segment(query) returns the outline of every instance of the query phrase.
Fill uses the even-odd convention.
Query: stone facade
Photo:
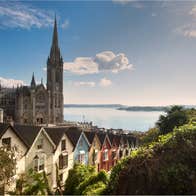
[[[47,62],[47,83],[46,88],[43,83],[37,85],[33,74],[30,86],[23,86],[11,89],[5,88],[0,87],[0,106],[4,111],[4,119],[8,121],[13,120],[17,123],[24,124],[58,124],[63,122],[63,105],[64,101],[63,96],[63,61],[58,44],[58,36],[56,18],[55,18],[52,44],[49,56]]]

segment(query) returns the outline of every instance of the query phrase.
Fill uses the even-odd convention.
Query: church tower
[[[64,105],[63,92],[63,59],[61,55],[58,43],[58,37],[57,26],[56,17],[55,17],[53,34],[51,50],[50,49],[50,54],[47,61],[47,91],[48,89],[50,99],[49,100],[49,109],[48,113],[49,113],[48,119],[49,123],[55,124],[62,123],[63,121],[63,109]]]

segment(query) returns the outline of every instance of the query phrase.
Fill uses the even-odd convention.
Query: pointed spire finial
[[[35,87],[36,85],[35,81],[34,72],[33,73],[31,83],[31,87]]]

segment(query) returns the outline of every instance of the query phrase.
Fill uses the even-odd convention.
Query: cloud
[[[112,0],[112,2],[117,3],[124,6],[125,5],[131,5],[132,7],[140,9],[144,7],[143,3],[138,0]]]
[[[187,23],[188,24],[185,24],[175,29],[175,33],[176,32],[179,34],[183,35],[185,37],[192,38],[196,38],[196,5],[193,5],[189,11],[188,14],[188,16],[186,12],[187,17],[189,18],[189,19]]]
[[[65,29],[68,28],[69,24],[69,20],[67,19],[65,19],[61,26],[64,30]]]
[[[102,78],[99,83],[100,86],[103,87],[107,87],[112,85],[112,81],[106,78]]]
[[[64,70],[72,73],[80,75],[89,74],[93,74],[101,72],[109,71],[110,72],[117,73],[124,70],[130,70],[133,66],[134,65],[130,64],[128,59],[124,53],[115,54],[111,51],[103,51],[103,52],[96,54],[95,57],[78,57],[72,62],[65,62],[64,65]]]
[[[0,27],[3,28],[18,28],[29,29],[33,27],[38,28],[51,26],[53,24],[54,18],[54,14],[53,14],[48,11],[46,11],[36,8],[25,5],[18,2],[13,2],[15,3],[9,2],[9,3],[4,1],[0,3]]]
[[[4,78],[0,77],[0,83],[2,87],[5,87],[10,88],[20,86],[20,85],[24,85],[24,81],[21,80],[9,79]]]
[[[84,86],[91,87],[95,87],[95,82],[90,81],[92,82],[90,82],[79,81],[72,83],[75,84],[73,85],[77,87],[80,86]]]

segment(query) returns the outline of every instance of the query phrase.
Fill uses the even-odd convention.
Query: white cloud
[[[187,17],[189,16],[189,20],[188,20],[187,24],[185,24],[181,26],[176,29],[175,28],[175,32],[177,32],[179,34],[183,35],[185,37],[192,38],[196,38],[196,5],[193,5],[191,9],[189,11]],[[186,13],[187,15],[187,12]]]
[[[4,78],[0,77],[0,83],[2,87],[6,87],[10,88],[15,87],[22,85],[24,85],[24,81],[21,80],[9,79]]]
[[[123,5],[123,6],[128,4],[132,6],[132,7],[139,8],[139,9],[144,7],[143,3],[138,0],[112,0],[112,2],[117,3],[121,5]]]
[[[95,82],[90,81],[92,82],[90,82],[79,81],[72,83],[75,84],[73,85],[77,87],[80,86],[84,86],[91,87],[95,87]]]
[[[64,70],[67,71],[77,74],[82,75],[87,74],[91,74],[98,73],[98,65],[94,62],[92,58],[88,57],[77,57],[73,62],[65,63],[64,64]]]
[[[101,72],[105,71],[109,71],[114,73],[118,73],[120,71],[126,70],[130,70],[133,66],[134,65],[130,64],[128,59],[124,53],[115,54],[111,51],[103,51],[103,52],[96,54],[94,58],[92,57],[78,57],[72,62],[65,62],[64,65],[64,70],[67,71],[77,74],[81,75],[88,74],[92,74]]]
[[[12,2],[8,2],[2,1],[4,2],[0,2],[0,27],[3,28],[20,28],[29,29],[32,27],[40,28],[43,27],[47,27],[52,25],[54,20],[54,15],[51,13],[50,12],[39,9],[22,4],[18,2],[10,3]]]
[[[111,86],[112,84],[111,80],[110,80],[106,78],[102,78],[99,83],[100,86],[105,87]]]
[[[68,28],[69,24],[69,20],[68,19],[64,19],[66,20],[62,23],[61,27],[64,29]]]

